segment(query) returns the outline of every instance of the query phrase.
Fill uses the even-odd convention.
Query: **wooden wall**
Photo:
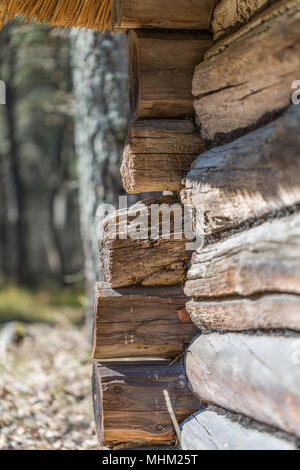
[[[113,214],[104,220],[100,246],[100,258],[105,284],[96,285],[96,301],[93,356],[96,361],[93,374],[95,421],[100,444],[115,448],[166,445],[190,449],[297,449],[300,435],[300,164],[300,106],[291,105],[292,82],[300,78],[300,0],[273,1],[235,0],[212,1],[113,0],[113,29],[128,33],[128,56],[132,121],[127,138],[121,172],[125,189],[131,193],[173,191],[173,195],[147,200]],[[204,241],[195,252],[187,252],[187,240],[173,223],[167,235],[162,220],[157,221],[155,240],[149,230],[142,239],[125,236],[124,219],[134,222],[142,214],[151,227],[151,206],[156,203],[189,207],[195,232]],[[175,434],[174,419],[181,424],[181,434]]]
[[[300,74],[300,1],[261,2],[247,1],[230,2],[221,0],[214,11],[212,26],[215,42],[196,69],[193,79],[193,89],[196,126],[208,148],[196,158],[185,178],[185,186],[181,191],[181,202],[193,206],[195,227],[205,238],[204,246],[192,254],[184,289],[188,299],[186,309],[200,332],[187,349],[185,361],[187,377],[194,394],[205,403],[214,405],[214,409],[194,415],[182,425],[183,440],[189,448],[275,449],[296,448],[300,432],[300,302],[300,178],[300,107],[291,103],[292,84]],[[231,419],[241,415],[241,422]]]

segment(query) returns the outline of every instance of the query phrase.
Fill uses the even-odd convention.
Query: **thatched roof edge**
[[[26,22],[33,20],[40,22],[45,22],[51,25],[66,27],[81,27],[103,31],[111,28],[111,0],[0,0],[0,26],[18,16],[23,17]]]

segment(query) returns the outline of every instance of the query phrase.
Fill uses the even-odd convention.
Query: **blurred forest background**
[[[52,29],[47,26],[32,24],[28,25],[16,22],[5,26],[0,34],[0,77],[6,84],[6,105],[0,106],[0,264],[1,281],[0,304],[0,321],[9,320],[9,315],[14,315],[15,319],[29,321],[35,316],[49,318],[49,307],[43,304],[53,302],[47,294],[53,295],[65,305],[66,300],[62,287],[72,283],[72,278],[83,281],[83,256],[79,220],[78,184],[74,143],[74,100],[72,94],[72,79],[70,63],[70,43],[68,30]]]
[[[89,299],[92,295],[93,285],[99,275],[94,215],[99,202],[115,202],[122,191],[119,171],[122,149],[126,135],[128,111],[127,94],[127,77],[125,57],[125,38],[80,30],[72,31],[40,25],[15,22],[5,26],[0,34],[0,78],[6,82],[7,104],[0,107],[0,322],[8,320],[8,309],[17,316],[17,303],[22,317],[22,309],[37,310],[39,299],[49,302],[59,302],[63,308],[69,304],[78,308],[83,299],[85,277],[88,283]],[[30,306],[29,295],[33,301],[33,295],[38,296]]]
[[[103,202],[116,203],[122,191],[120,176],[120,163],[128,125],[128,94],[125,37],[82,30],[69,30],[16,21],[4,26],[0,33],[0,79],[6,82],[6,105],[0,105],[0,345],[5,343],[6,359],[0,358],[0,449],[74,449],[97,448],[93,427],[90,378],[91,371],[90,348],[84,319],[92,314],[94,283],[100,278],[95,215],[98,205]]]

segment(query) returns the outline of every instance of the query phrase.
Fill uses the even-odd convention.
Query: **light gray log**
[[[223,36],[240,27],[252,19],[256,15],[271,4],[279,0],[221,0],[217,5],[214,11],[212,21],[212,28],[214,35],[214,40],[216,40]]]
[[[217,26],[217,34],[222,34],[223,35],[220,40],[215,41],[213,46],[205,53],[205,59],[208,59],[224,50],[232,44],[264,23],[283,14],[292,8],[300,4],[300,0],[268,0],[266,3],[265,0],[235,0],[234,3],[229,0],[224,0],[224,6],[226,4],[226,9],[229,10],[227,15],[224,8],[224,14]],[[257,3],[257,6],[261,6],[259,13],[256,14],[253,7],[247,8],[252,1]],[[220,12],[222,8],[222,2],[215,8],[215,14],[220,17]],[[239,17],[241,21],[236,23]],[[223,27],[227,28],[224,31]]]
[[[269,122],[274,114],[283,111],[291,102],[292,89],[291,85],[297,79],[300,66],[300,5],[298,1],[297,4],[281,15],[264,22],[232,43],[226,49],[201,63],[196,69],[193,81],[193,93],[195,97],[196,123],[200,127],[202,138],[210,140],[231,139],[268,120]]]
[[[239,299],[209,301],[201,300],[192,300],[186,303],[186,308],[192,321],[199,329],[238,331],[261,329],[283,329],[300,330],[300,297],[289,295],[268,295],[258,299],[237,298]]]
[[[181,446],[183,450],[298,450],[295,442],[287,440],[262,430],[245,427],[238,422],[231,421],[232,414],[227,413],[224,415],[208,409],[196,413],[181,424]]]
[[[300,437],[300,337],[255,336],[233,333],[223,334],[213,333],[213,334],[198,336],[190,346],[186,356],[186,371],[193,391],[201,400],[247,416]]]
[[[192,297],[207,298],[239,295],[246,296],[262,293],[289,293],[300,294],[300,213],[266,222],[261,225],[237,234],[217,243],[208,246],[192,256],[192,265],[188,272],[185,287],[185,295]]]
[[[181,191],[182,204],[191,204],[197,211],[196,221],[199,230],[207,235],[239,225],[247,221],[285,208],[300,203],[300,160],[299,156],[300,146],[300,106],[292,105],[282,116],[264,127],[246,135],[231,143],[220,147],[216,147],[202,154],[194,161],[185,181],[186,188]]]

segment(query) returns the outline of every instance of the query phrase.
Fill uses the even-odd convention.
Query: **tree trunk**
[[[4,172],[4,182],[5,192],[8,210],[8,230],[10,241],[10,253],[13,261],[9,263],[10,267],[9,275],[19,283],[23,283],[27,281],[26,270],[26,225],[24,217],[24,190],[21,177],[19,151],[17,135],[15,108],[17,98],[14,84],[16,65],[16,49],[11,45],[12,37],[12,26],[7,26],[4,33],[5,46],[7,50],[6,67],[6,95],[5,116],[9,149],[5,157]]]
[[[102,203],[117,203],[119,194],[123,193],[120,174],[120,166],[128,125],[128,118],[129,112],[126,58],[126,36],[116,34],[112,36],[108,33],[102,35],[93,31],[73,30],[71,34],[72,44],[73,79],[74,87],[76,120],[75,127],[75,141],[78,158],[78,168],[80,191],[80,202],[81,222],[85,259],[85,270],[89,299],[89,312],[93,307],[94,285],[97,280],[101,280],[96,230],[96,215],[97,207]]]

